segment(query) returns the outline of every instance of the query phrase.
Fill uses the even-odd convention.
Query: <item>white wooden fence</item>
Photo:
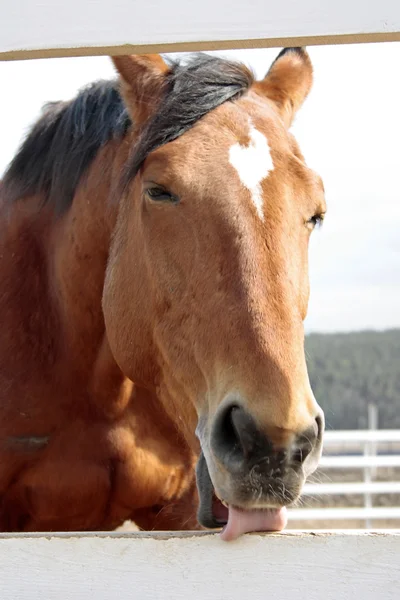
[[[378,507],[372,506],[372,495],[381,494],[400,494],[400,481],[372,481],[372,469],[384,467],[400,467],[400,430],[326,431],[324,438],[324,449],[329,452],[334,448],[343,455],[324,454],[321,459],[320,464],[321,469],[359,469],[363,476],[363,481],[352,482],[316,483],[307,483],[304,488],[304,497],[313,496],[342,495],[344,498],[349,495],[362,494],[364,499],[364,506],[357,508],[348,507],[332,508],[301,508],[289,510],[290,522],[301,521],[364,520],[366,528],[371,527],[371,520],[400,520],[400,501],[398,506]],[[385,454],[377,454],[377,449],[384,443],[390,443],[397,444],[397,453]],[[361,449],[362,455],[348,454],[351,447],[353,452]]]
[[[400,534],[389,533],[373,534],[351,532],[306,534],[287,532],[283,534],[247,535],[231,543],[222,542],[217,534],[136,534],[38,535],[0,536],[0,599],[5,600],[261,600],[378,600],[398,600],[400,585]]]
[[[186,0],[98,0],[94,2],[90,0],[3,0],[0,4],[0,59],[12,59],[48,56],[70,56],[136,52],[258,47],[400,40],[400,2],[396,0],[330,0],[249,0],[204,0],[197,2]]]

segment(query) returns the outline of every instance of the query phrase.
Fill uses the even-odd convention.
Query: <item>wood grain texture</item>
[[[233,543],[223,543],[216,534],[178,535],[157,534],[29,535],[1,535],[0,540],[0,597],[5,599],[32,600],[85,600],[89,598],[104,600],[132,598],[144,600],[165,599],[250,599],[299,600],[343,600],[359,598],[366,600],[397,600],[399,596],[400,576],[400,534],[334,533],[286,534],[258,535],[247,535]]]
[[[171,51],[230,48],[369,41],[400,40],[400,2],[396,0],[383,0],[367,3],[363,0],[312,0],[276,2],[276,0],[251,0],[247,2],[222,0],[202,0],[201,4],[184,0],[148,0],[144,2],[140,0],[99,0],[95,2],[91,0],[43,0],[39,3],[31,0],[3,1],[0,6],[0,59],[121,53],[143,51]]]

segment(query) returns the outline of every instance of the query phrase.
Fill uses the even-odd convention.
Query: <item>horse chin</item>
[[[209,473],[204,455],[201,452],[196,469],[196,476],[199,498],[198,520],[201,525],[207,528],[222,528],[221,537],[224,541],[231,541],[237,539],[241,534],[255,532],[280,531],[286,527],[287,521],[287,514],[285,506],[259,508],[250,510],[226,504],[216,495]]]

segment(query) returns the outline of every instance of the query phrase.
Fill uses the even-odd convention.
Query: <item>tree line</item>
[[[400,328],[381,332],[371,331],[331,334],[311,334],[306,337],[306,352],[309,375],[314,394],[325,413],[327,429],[359,429],[366,428],[368,424],[367,403],[376,403],[378,410],[379,428],[400,428]]]

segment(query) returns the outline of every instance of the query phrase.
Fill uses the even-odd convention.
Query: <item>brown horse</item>
[[[0,530],[7,531],[112,529],[129,518],[145,529],[194,528],[200,526],[223,527],[223,539],[233,539],[244,531],[280,529],[285,526],[285,508],[298,499],[305,477],[317,467],[324,419],[311,391],[305,363],[303,326],[309,295],[307,258],[310,233],[326,212],[321,179],[308,168],[288,128],[312,85],[312,67],[307,53],[300,48],[281,51],[264,80],[257,82],[243,65],[201,54],[181,62],[165,62],[158,56],[123,56],[114,58],[120,82],[99,82],[82,91],[73,101],[48,104],[9,167],[1,186],[0,261],[1,292],[0,389]]]

